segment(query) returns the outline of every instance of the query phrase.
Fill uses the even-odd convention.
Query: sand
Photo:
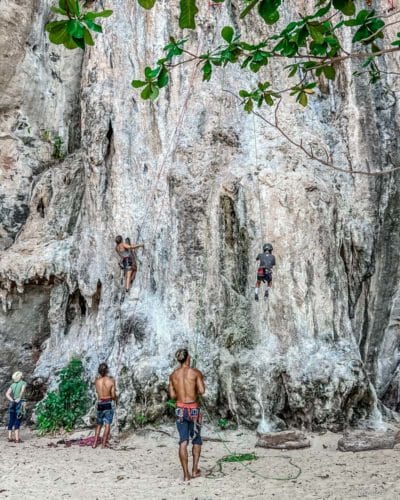
[[[146,430],[113,440],[113,449],[96,449],[74,446],[67,448],[63,445],[49,448],[48,443],[57,441],[60,437],[38,437],[26,428],[22,430],[23,444],[7,443],[5,432],[0,444],[2,459],[0,465],[1,479],[0,498],[23,499],[176,499],[299,499],[400,498],[400,448],[358,453],[344,453],[336,450],[338,434],[311,435],[311,448],[291,452],[253,448],[256,440],[253,432],[243,429],[222,432],[230,451],[240,453],[255,451],[258,457],[256,461],[248,462],[248,469],[237,463],[223,464],[224,475],[212,479],[203,477],[192,480],[187,484],[183,483],[177,455],[177,434],[172,426],[162,428],[172,435]],[[227,451],[222,442],[204,442],[201,464],[202,470],[210,469]],[[294,476],[298,471],[288,463],[287,456],[303,471],[297,480],[275,480],[266,478]],[[81,435],[88,436],[89,430]]]

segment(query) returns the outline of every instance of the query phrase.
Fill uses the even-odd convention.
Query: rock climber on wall
[[[272,269],[276,263],[275,257],[272,253],[273,249],[272,245],[269,243],[263,244],[263,253],[258,254],[255,260],[259,261],[259,266],[257,272],[257,280],[255,290],[255,300],[258,301],[259,299],[259,289],[262,281],[267,283],[267,287],[265,291],[264,297],[268,298],[269,293],[272,283]]]
[[[137,268],[136,260],[135,256],[133,252],[136,249],[141,247],[144,248],[144,244],[131,245],[129,238],[127,238],[125,244],[121,235],[118,235],[115,240],[116,244],[115,250],[121,258],[121,266],[124,271],[124,280],[125,288],[126,292],[128,292],[134,279],[135,279]]]

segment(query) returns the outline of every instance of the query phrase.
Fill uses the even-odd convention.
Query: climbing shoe
[[[269,297],[269,293],[268,289],[266,289],[264,294],[264,298],[267,299]]]
[[[255,301],[259,301],[259,297],[258,294],[255,294]]]

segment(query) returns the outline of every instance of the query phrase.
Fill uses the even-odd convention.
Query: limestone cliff
[[[377,417],[377,399],[396,411],[399,387],[399,246],[400,208],[398,175],[369,177],[338,173],[308,159],[275,131],[242,111],[233,97],[223,90],[245,88],[254,76],[240,77],[229,67],[216,73],[211,83],[203,84],[198,70],[183,65],[175,70],[170,88],[154,103],[142,102],[129,85],[147,63],[159,58],[165,41],[175,29],[175,8],[164,1],[147,13],[131,0],[97,2],[115,13],[102,23],[105,31],[85,54],[49,45],[42,27],[49,19],[50,0],[6,0],[2,3],[0,78],[1,133],[0,138],[0,278],[2,311],[0,315],[0,383],[3,390],[13,370],[22,367],[31,383],[31,400],[39,399],[59,368],[75,355],[81,356],[91,377],[100,361],[107,360],[118,380],[121,397],[120,425],[129,426],[137,412],[156,418],[165,411],[167,377],[176,347],[188,345],[206,376],[208,401],[216,413],[255,425],[263,411],[278,425],[338,429],[349,423]],[[356,68],[350,63],[340,69],[335,85],[323,83],[308,110],[288,101],[280,110],[280,125],[298,140],[331,148],[339,165],[379,171],[399,164],[399,108],[396,95],[384,89],[397,84],[392,75],[373,88],[351,76]],[[190,34],[192,51],[214,44],[223,25],[237,23],[237,1],[231,1],[218,10],[203,4],[199,16],[199,34]],[[139,271],[132,291],[124,298],[122,280],[113,244],[117,233],[145,242],[145,251],[138,251]],[[273,292],[267,302],[254,303],[255,259],[264,241],[272,242],[277,260]],[[280,87],[287,77],[282,66],[276,65],[265,71]],[[392,57],[383,62],[390,71],[399,71],[399,60]],[[289,8],[295,13],[307,3],[298,1]],[[252,31],[266,28],[256,24]]]

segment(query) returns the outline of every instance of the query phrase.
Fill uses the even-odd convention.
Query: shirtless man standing
[[[113,418],[114,413],[112,401],[116,401],[116,394],[115,381],[112,377],[108,376],[108,367],[106,363],[101,363],[98,368],[99,375],[96,379],[95,386],[98,400],[97,405],[97,412],[95,438],[92,448],[96,448],[102,426],[104,425],[104,430],[101,448],[106,448],[110,433],[110,428]]]
[[[184,475],[184,482],[200,476],[201,472],[198,466],[201,450],[202,440],[200,435],[201,427],[201,417],[197,398],[205,393],[205,388],[203,374],[198,370],[190,367],[191,359],[187,349],[180,349],[176,352],[175,356],[180,365],[169,377],[169,393],[171,398],[177,400],[176,405],[176,422],[180,437],[179,446],[179,456]],[[188,465],[188,446],[189,438],[192,438],[192,448],[193,462],[192,475],[189,474]]]

